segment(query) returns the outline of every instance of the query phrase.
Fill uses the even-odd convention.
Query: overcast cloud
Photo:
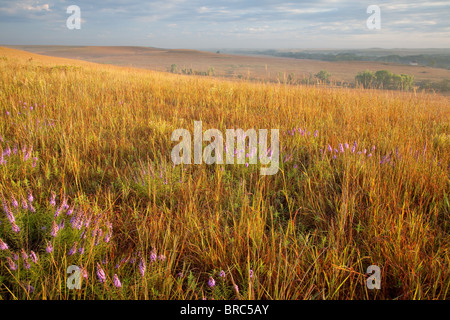
[[[367,48],[375,47],[394,48],[450,48],[450,1],[335,1],[331,0],[307,1],[280,1],[262,0],[240,1],[167,0],[147,1],[133,0],[129,1],[45,0],[0,0],[0,44],[73,45],[131,45],[173,48]],[[67,15],[66,10],[69,5],[78,5],[81,10],[81,30],[69,30],[66,26]],[[378,5],[381,10],[381,30],[368,30],[366,20],[371,15],[366,12],[368,5]]]

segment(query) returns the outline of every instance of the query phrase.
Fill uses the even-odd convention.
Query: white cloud
[[[11,3],[10,1],[9,6],[5,6],[1,8],[0,7],[0,12],[3,12],[7,14],[12,15],[17,14],[23,12],[39,12],[44,11],[48,12],[52,11],[49,4],[48,3],[44,4],[39,4],[39,1],[29,0],[23,0],[19,1],[15,1]]]
[[[334,8],[295,8],[283,6],[280,6],[275,8],[275,12],[276,11],[280,13],[295,14],[306,14],[323,13],[335,11],[338,9]]]
[[[41,5],[34,5],[36,6],[30,5],[25,5],[25,9],[31,11],[51,11],[49,7],[49,4],[45,4]]]

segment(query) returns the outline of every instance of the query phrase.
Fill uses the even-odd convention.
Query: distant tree
[[[355,78],[355,82],[363,86],[363,88],[373,88],[375,85],[376,77],[374,72],[367,70],[363,72],[359,72]]]
[[[414,76],[409,75],[405,74],[401,74],[401,78],[402,88],[400,89],[407,90],[411,90],[413,89],[415,84],[414,77]]]
[[[379,88],[389,89],[391,88],[391,84],[393,79],[393,75],[390,71],[386,70],[380,70],[375,72],[376,81],[378,89]]]
[[[315,73],[315,77],[319,79],[319,80],[323,82],[327,82],[329,78],[331,75],[328,71],[324,70],[319,71],[316,75]]]
[[[215,71],[214,67],[210,66],[208,70],[208,74],[209,76],[213,76],[215,75]]]
[[[410,90],[414,88],[414,77],[410,75],[404,74],[399,75],[391,72],[387,70],[380,70],[374,73],[370,71],[359,72],[355,79],[356,84],[361,84],[365,88],[378,88],[382,89],[405,90]]]
[[[170,72],[175,73],[177,73],[178,69],[177,70],[177,65],[176,64],[172,64],[171,67],[171,68]]]

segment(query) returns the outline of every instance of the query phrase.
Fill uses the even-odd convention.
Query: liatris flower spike
[[[117,288],[121,288],[122,285],[117,275],[118,274],[114,274],[114,284]]]
[[[0,250],[5,250],[9,249],[8,245],[5,243],[0,239]]]
[[[215,286],[215,279],[214,281],[213,277],[209,277],[208,286],[212,288]]]
[[[104,271],[101,267],[99,263],[97,263],[97,275],[100,282],[103,283],[106,281],[106,276]]]

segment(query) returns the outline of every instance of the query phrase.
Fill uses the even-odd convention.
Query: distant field
[[[450,98],[438,94],[277,84],[179,75],[135,68],[113,66],[46,56],[0,47],[0,299],[213,299],[217,300],[278,299],[450,299],[450,293]],[[261,163],[249,164],[249,150],[230,149],[246,164],[173,164],[171,157],[172,148],[178,143],[171,139],[174,130],[184,128],[193,134],[194,121],[202,121],[204,129],[279,129],[279,171],[274,175],[260,175]],[[203,58],[197,67],[242,64],[241,70],[274,61],[287,67],[289,62],[307,68],[308,62],[227,56],[189,51],[165,51],[137,48],[80,48],[69,51],[82,57],[87,49],[90,58],[125,64],[124,57],[135,51],[133,63],[185,63]],[[379,290],[367,287],[368,266],[379,266]]]
[[[204,51],[164,49],[137,47],[80,47],[58,46],[11,46],[19,49],[45,55],[83,60],[92,62],[110,64],[122,66],[130,66],[160,71],[169,71],[172,64],[176,64],[178,69],[189,68],[199,71],[207,71],[209,67],[214,67],[216,76],[234,78],[241,77],[247,79],[256,79],[277,81],[280,72],[286,76],[293,72],[297,78],[307,78],[322,70],[328,70],[332,75],[330,81],[353,83],[358,72],[366,70],[376,71],[386,69],[397,74],[405,73],[414,76],[416,81],[428,80],[436,82],[445,79],[450,79],[450,70],[418,66],[413,66],[390,63],[355,61],[332,62],[286,58],[254,56],[219,54]]]

